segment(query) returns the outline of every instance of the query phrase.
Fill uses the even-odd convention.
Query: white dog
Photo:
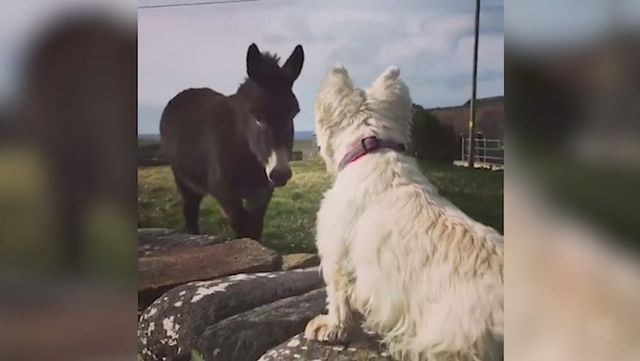
[[[414,159],[392,149],[409,141],[412,102],[405,84],[399,79],[400,69],[391,66],[366,90],[355,88],[345,68],[337,67],[330,70],[323,83],[315,104],[316,130],[321,154],[329,171],[336,175],[333,186],[324,196],[317,219],[317,245],[328,296],[328,314],[318,316],[308,323],[305,334],[308,339],[333,342],[345,342],[359,312],[364,316],[364,327],[380,334],[392,355],[400,360],[500,360],[503,334],[503,238],[496,231],[473,220],[440,195],[418,168]]]

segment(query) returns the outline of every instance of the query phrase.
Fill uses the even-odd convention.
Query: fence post
[[[470,101],[469,122],[469,136],[470,141],[469,148],[469,162],[468,167],[473,168],[474,167],[475,155],[475,148],[476,114],[476,97],[477,79],[478,57],[479,34],[480,12],[480,0],[476,0],[475,19],[475,24],[473,60],[472,92]]]
[[[486,141],[486,137],[483,137],[483,159],[484,163],[487,163],[487,149],[486,145],[487,145]]]

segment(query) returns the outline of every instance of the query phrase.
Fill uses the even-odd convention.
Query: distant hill
[[[160,142],[160,135],[158,134],[139,134],[138,137],[138,146],[152,145]]]
[[[504,96],[494,96],[496,97],[481,98],[476,100],[477,114],[476,112],[477,131],[481,133],[488,138],[503,139],[504,135],[505,112],[504,105]],[[449,125],[453,128],[455,134],[458,138],[462,134],[468,135],[469,113],[469,100],[464,105],[425,109],[436,116],[440,122]]]
[[[138,134],[138,165],[143,166],[166,165],[168,163],[161,150],[160,138],[160,134]],[[316,151],[315,141],[313,135],[314,131],[296,131],[293,147],[293,151],[300,151],[306,154],[312,153]]]
[[[139,134],[138,137],[139,139],[152,140],[160,140],[160,135],[158,134]]]
[[[294,139],[297,140],[310,140],[314,139],[314,131],[296,131],[294,135]]]

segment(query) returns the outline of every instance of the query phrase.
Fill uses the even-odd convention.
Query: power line
[[[164,8],[175,7],[194,6],[205,5],[224,4],[237,3],[252,2],[256,2],[260,0],[219,0],[217,1],[191,2],[192,3],[174,3],[166,4],[148,5],[138,6],[138,9],[143,9]]]

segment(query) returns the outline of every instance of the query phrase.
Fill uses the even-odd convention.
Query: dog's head
[[[315,123],[317,139],[321,154],[329,171],[333,172],[337,171],[337,165],[343,152],[353,143],[359,141],[365,131],[385,139],[401,143],[409,142],[412,101],[407,87],[399,77],[401,71],[393,65],[387,69],[366,89],[360,89],[355,87],[346,69],[342,66],[337,66],[329,70],[321,86],[315,105]]]

